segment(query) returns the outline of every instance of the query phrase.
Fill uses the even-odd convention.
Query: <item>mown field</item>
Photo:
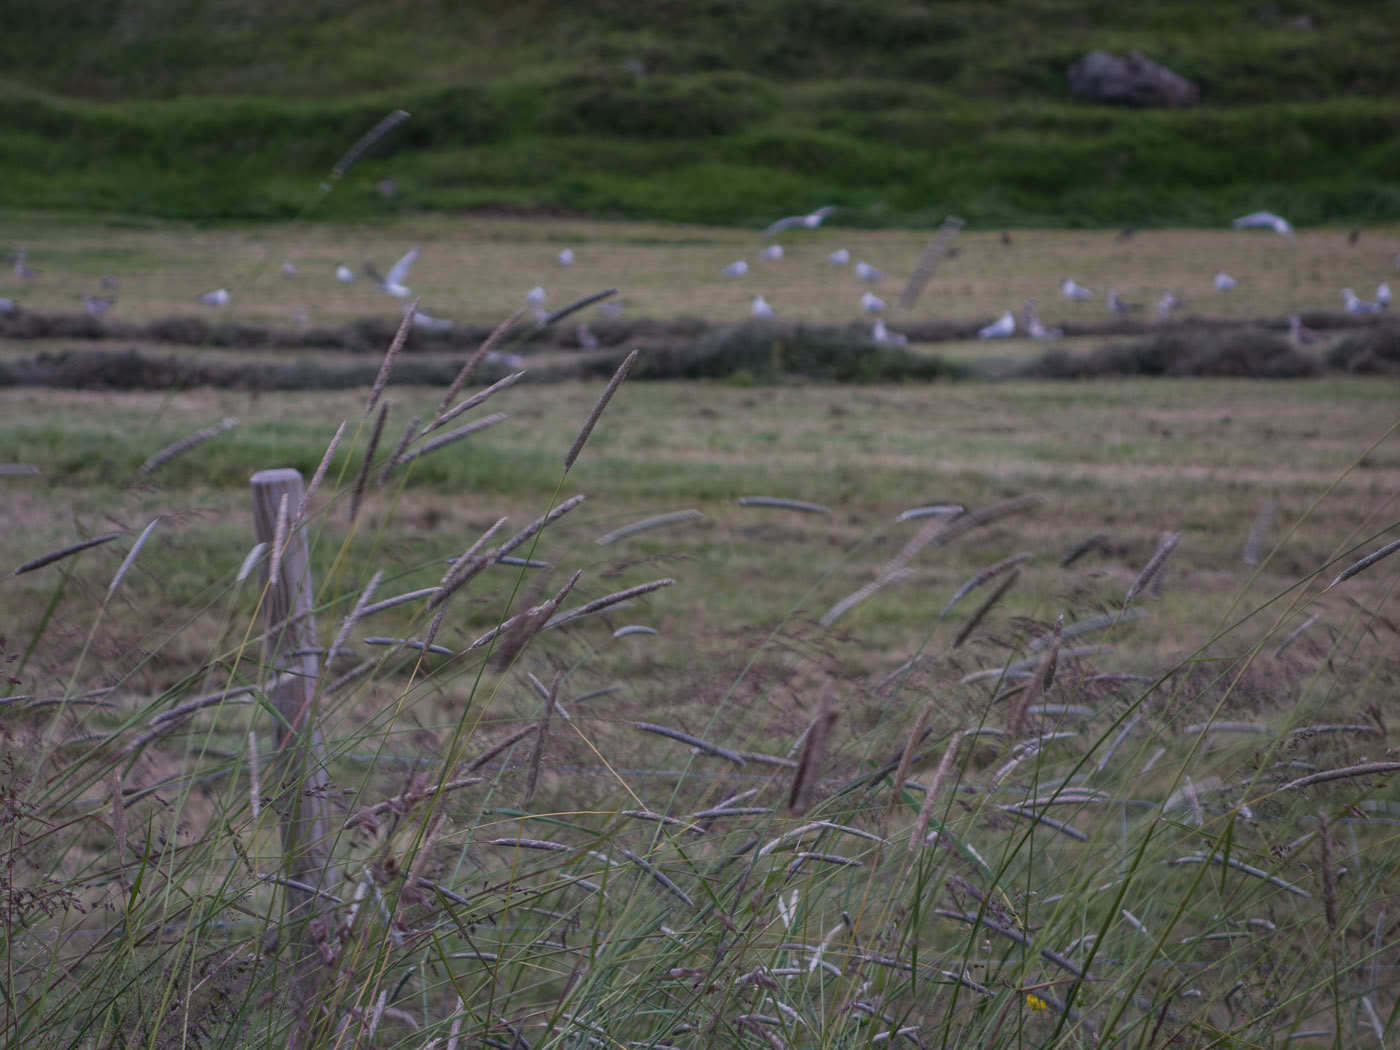
[[[114,298],[110,319],[140,323],[177,315],[294,328],[299,312],[310,326],[334,326],[366,317],[397,319],[401,306],[359,271],[369,261],[382,273],[411,248],[420,249],[408,281],[429,315],[470,324],[493,325],[524,304],[527,291],[539,284],[551,310],[604,287],[618,287],[626,316],[667,320],[683,315],[717,323],[748,318],[751,296],[762,293],[782,319],[832,324],[868,320],[859,299],[869,289],[893,305],[931,236],[931,231],[822,228],[789,232],[775,239],[785,252],[776,262],[758,258],[766,242],[750,231],[692,225],[430,215],[341,224],[276,223],[227,229],[119,215],[93,219],[50,212],[0,211],[0,247],[22,249],[39,275],[25,282],[6,273],[0,292],[30,311],[80,312],[84,293]],[[974,228],[961,232],[910,314],[890,312],[891,329],[902,320],[989,321],[1034,299],[1047,325],[1112,319],[1103,302],[1109,287],[1140,308],[1135,319],[1149,321],[1162,291],[1171,290],[1187,304],[1174,318],[1282,320],[1287,313],[1340,312],[1343,286],[1371,299],[1378,282],[1394,280],[1400,229],[1391,224],[1301,230],[1291,240],[1258,230],[1039,231]],[[873,287],[854,276],[852,265],[832,266],[826,257],[842,247],[886,273]],[[1096,291],[1090,302],[1068,302],[1058,291],[1067,276]],[[227,314],[199,305],[197,297],[221,287],[234,294]],[[1240,282],[1234,291],[1221,295],[1211,281],[1222,270]],[[751,267],[742,278],[726,278],[720,270],[741,258]],[[354,285],[337,282],[334,269],[343,262],[360,275]],[[572,267],[560,268],[555,258],[566,247],[576,255]],[[282,277],[282,262],[294,263],[298,276]],[[117,277],[118,287],[104,291],[103,276]]]
[[[0,569],[8,571],[86,537],[118,533],[107,543],[0,580],[9,684],[3,714],[9,1040],[57,1045],[349,1045],[713,1046],[1036,1045],[1383,1045],[1396,1031],[1394,692],[1397,559],[1326,588],[1343,569],[1394,539],[1400,448],[1393,378],[1332,375],[1301,381],[1144,379],[867,384],[624,381],[567,473],[564,460],[604,381],[510,385],[447,426],[504,412],[494,425],[383,473],[402,433],[418,433],[441,412],[443,389],[390,386],[380,442],[367,390],[316,394],[202,390],[126,394],[0,389],[0,458],[38,471],[0,475]],[[511,224],[203,233],[86,229],[38,217],[25,303],[58,310],[104,273],[120,270],[117,308],[140,318],[174,311],[219,274],[244,275],[233,314],[275,320],[304,301],[340,319],[388,297],[321,273],[363,243],[382,264],[419,242],[422,292],[459,319],[498,320],[537,278],[563,297],[613,283],[638,313],[743,311],[747,291],[714,271],[757,246],[750,235],[659,227]],[[1049,320],[1091,308],[1055,301],[1063,271],[1148,294],[1170,281],[1199,300],[1215,267],[1238,269],[1244,297],[1211,299],[1225,317],[1330,305],[1331,284],[1378,273],[1388,231],[1306,233],[1291,246],[1268,234],[1039,235],[970,234],[928,294],[974,318],[1037,296]],[[317,690],[329,786],[311,790],[279,764],[248,483],[254,471],[284,465],[314,474],[345,423],[305,517],[316,596]],[[787,281],[770,298],[830,319],[852,319],[822,258],[842,234],[821,230],[768,272]],[[332,817],[319,913],[284,912],[305,872],[282,855],[290,812],[324,802]],[[549,566],[484,565],[433,619],[450,558],[493,548],[578,494],[587,498],[511,553]],[[550,603],[580,573],[554,615],[611,599],[600,611],[481,642],[507,619]],[[924,238],[878,232],[850,244],[900,273]],[[229,417],[239,423],[144,472],[162,448]],[[900,517],[930,505],[966,508],[961,517]],[[370,614],[366,604],[418,590],[418,598]],[[563,243],[579,255],[568,272],[552,263]],[[755,496],[816,506],[752,505]]]

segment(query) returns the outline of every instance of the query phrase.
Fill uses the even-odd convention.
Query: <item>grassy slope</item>
[[[1257,3],[1165,2],[1131,5],[1062,0],[1014,3],[740,2],[564,5],[552,0],[492,5],[325,3],[263,7],[233,2],[92,4],[23,2],[0,49],[7,80],[0,82],[0,171],[15,204],[129,210],[206,219],[294,215],[341,151],[382,114],[399,105],[415,115],[325,203],[326,216],[494,205],[721,223],[758,223],[797,208],[833,200],[854,206],[853,221],[873,225],[935,221],[949,210],[986,224],[1215,223],[1240,210],[1266,205],[1304,222],[1400,216],[1400,195],[1389,183],[1400,147],[1400,75],[1393,66],[1397,29],[1385,3],[1311,3],[1314,28],[1259,20]],[[1209,104],[1197,111],[1138,113],[1087,106],[1069,97],[1062,71],[1086,49],[1135,46],[1202,83]],[[372,183],[393,176],[400,192],[385,201]],[[633,59],[646,63],[645,77],[622,68]]]

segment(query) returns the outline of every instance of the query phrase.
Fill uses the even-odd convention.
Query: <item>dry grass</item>
[[[752,232],[678,225],[440,216],[409,217],[376,224],[270,225],[248,229],[201,229],[178,223],[113,219],[107,226],[54,214],[0,212],[0,244],[29,246],[29,262],[44,272],[21,288],[8,283],[6,293],[30,309],[75,312],[105,273],[120,277],[112,318],[140,323],[172,315],[214,315],[195,299],[216,287],[227,287],[236,297],[231,316],[245,322],[289,326],[296,311],[304,311],[311,324],[333,326],[367,315],[397,317],[399,306],[363,276],[352,286],[335,281],[335,265],[374,261],[381,270],[415,244],[423,250],[409,281],[431,316],[491,325],[523,303],[526,290],[541,283],[553,308],[609,285],[619,286],[630,316],[693,316],[715,321],[745,319],[752,294],[762,292],[783,318],[836,323],[860,320],[862,284],[847,267],[828,266],[825,255],[843,245],[890,274],[875,290],[892,302],[933,231],[864,231],[829,228],[796,232],[783,239],[787,255],[775,263],[756,259],[761,242]],[[1034,298],[1046,323],[1107,319],[1101,295],[1111,286],[1127,301],[1146,304],[1146,318],[1164,288],[1191,303],[1184,313],[1215,317],[1270,316],[1340,309],[1339,289],[1349,285],[1364,295],[1393,276],[1400,229],[1374,228],[1355,247],[1347,244],[1345,229],[1304,230],[1290,243],[1270,233],[1230,231],[1143,231],[1124,241],[1112,231],[1017,231],[1005,246],[998,231],[963,231],[956,256],[942,263],[913,312],[917,318],[985,320]],[[1057,292],[1065,275],[1095,289],[1101,297],[1090,303],[1067,303]],[[741,256],[750,259],[750,274],[738,280],[723,278],[719,269]],[[1215,292],[1211,282],[1218,269],[1236,276],[1240,287],[1228,295]],[[574,249],[578,261],[564,270],[554,258],[564,245]],[[285,258],[300,266],[300,277],[284,279],[278,269]],[[971,354],[1006,353],[1005,345],[967,347]]]

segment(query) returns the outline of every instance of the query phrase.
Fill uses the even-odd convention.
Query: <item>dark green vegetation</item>
[[[10,204],[135,212],[209,220],[295,216],[344,149],[388,111],[404,107],[413,117],[379,145],[316,212],[323,217],[361,217],[403,210],[487,208],[758,225],[798,209],[837,202],[852,208],[841,220],[869,226],[932,223],[952,211],[980,225],[1218,224],[1240,212],[1266,206],[1302,224],[1400,217],[1400,66],[1400,26],[1391,3],[1314,1],[1261,16],[1259,0],[1122,3],[1083,1],[902,3],[895,0],[739,0],[571,5],[552,0],[455,5],[428,0],[260,5],[244,0],[187,3],[18,0],[9,5],[0,53],[0,174]],[[1206,104],[1197,110],[1141,112],[1093,106],[1070,97],[1063,70],[1093,46],[1119,52],[1135,47],[1203,85]],[[389,177],[397,192],[383,197],[374,184]]]

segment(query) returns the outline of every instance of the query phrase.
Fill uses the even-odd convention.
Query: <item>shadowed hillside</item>
[[[554,0],[460,5],[428,0],[267,5],[244,0],[15,1],[0,48],[0,174],[15,205],[118,210],[209,219],[296,215],[340,153],[383,114],[400,106],[414,115],[358,167],[316,214],[344,218],[407,209],[496,208],[747,224],[831,201],[852,207],[842,221],[871,225],[935,222],[951,209],[977,223],[1030,225],[1215,224],[1240,211],[1267,206],[1303,223],[1400,217],[1400,72],[1393,61],[1400,36],[1390,3],[1160,2],[1128,5],[1087,0],[1031,0],[1019,3],[798,0],[564,4]],[[1144,112],[1092,105],[1069,94],[1064,69],[1088,49],[1140,50],[1200,84],[1206,103],[1194,110]]]

